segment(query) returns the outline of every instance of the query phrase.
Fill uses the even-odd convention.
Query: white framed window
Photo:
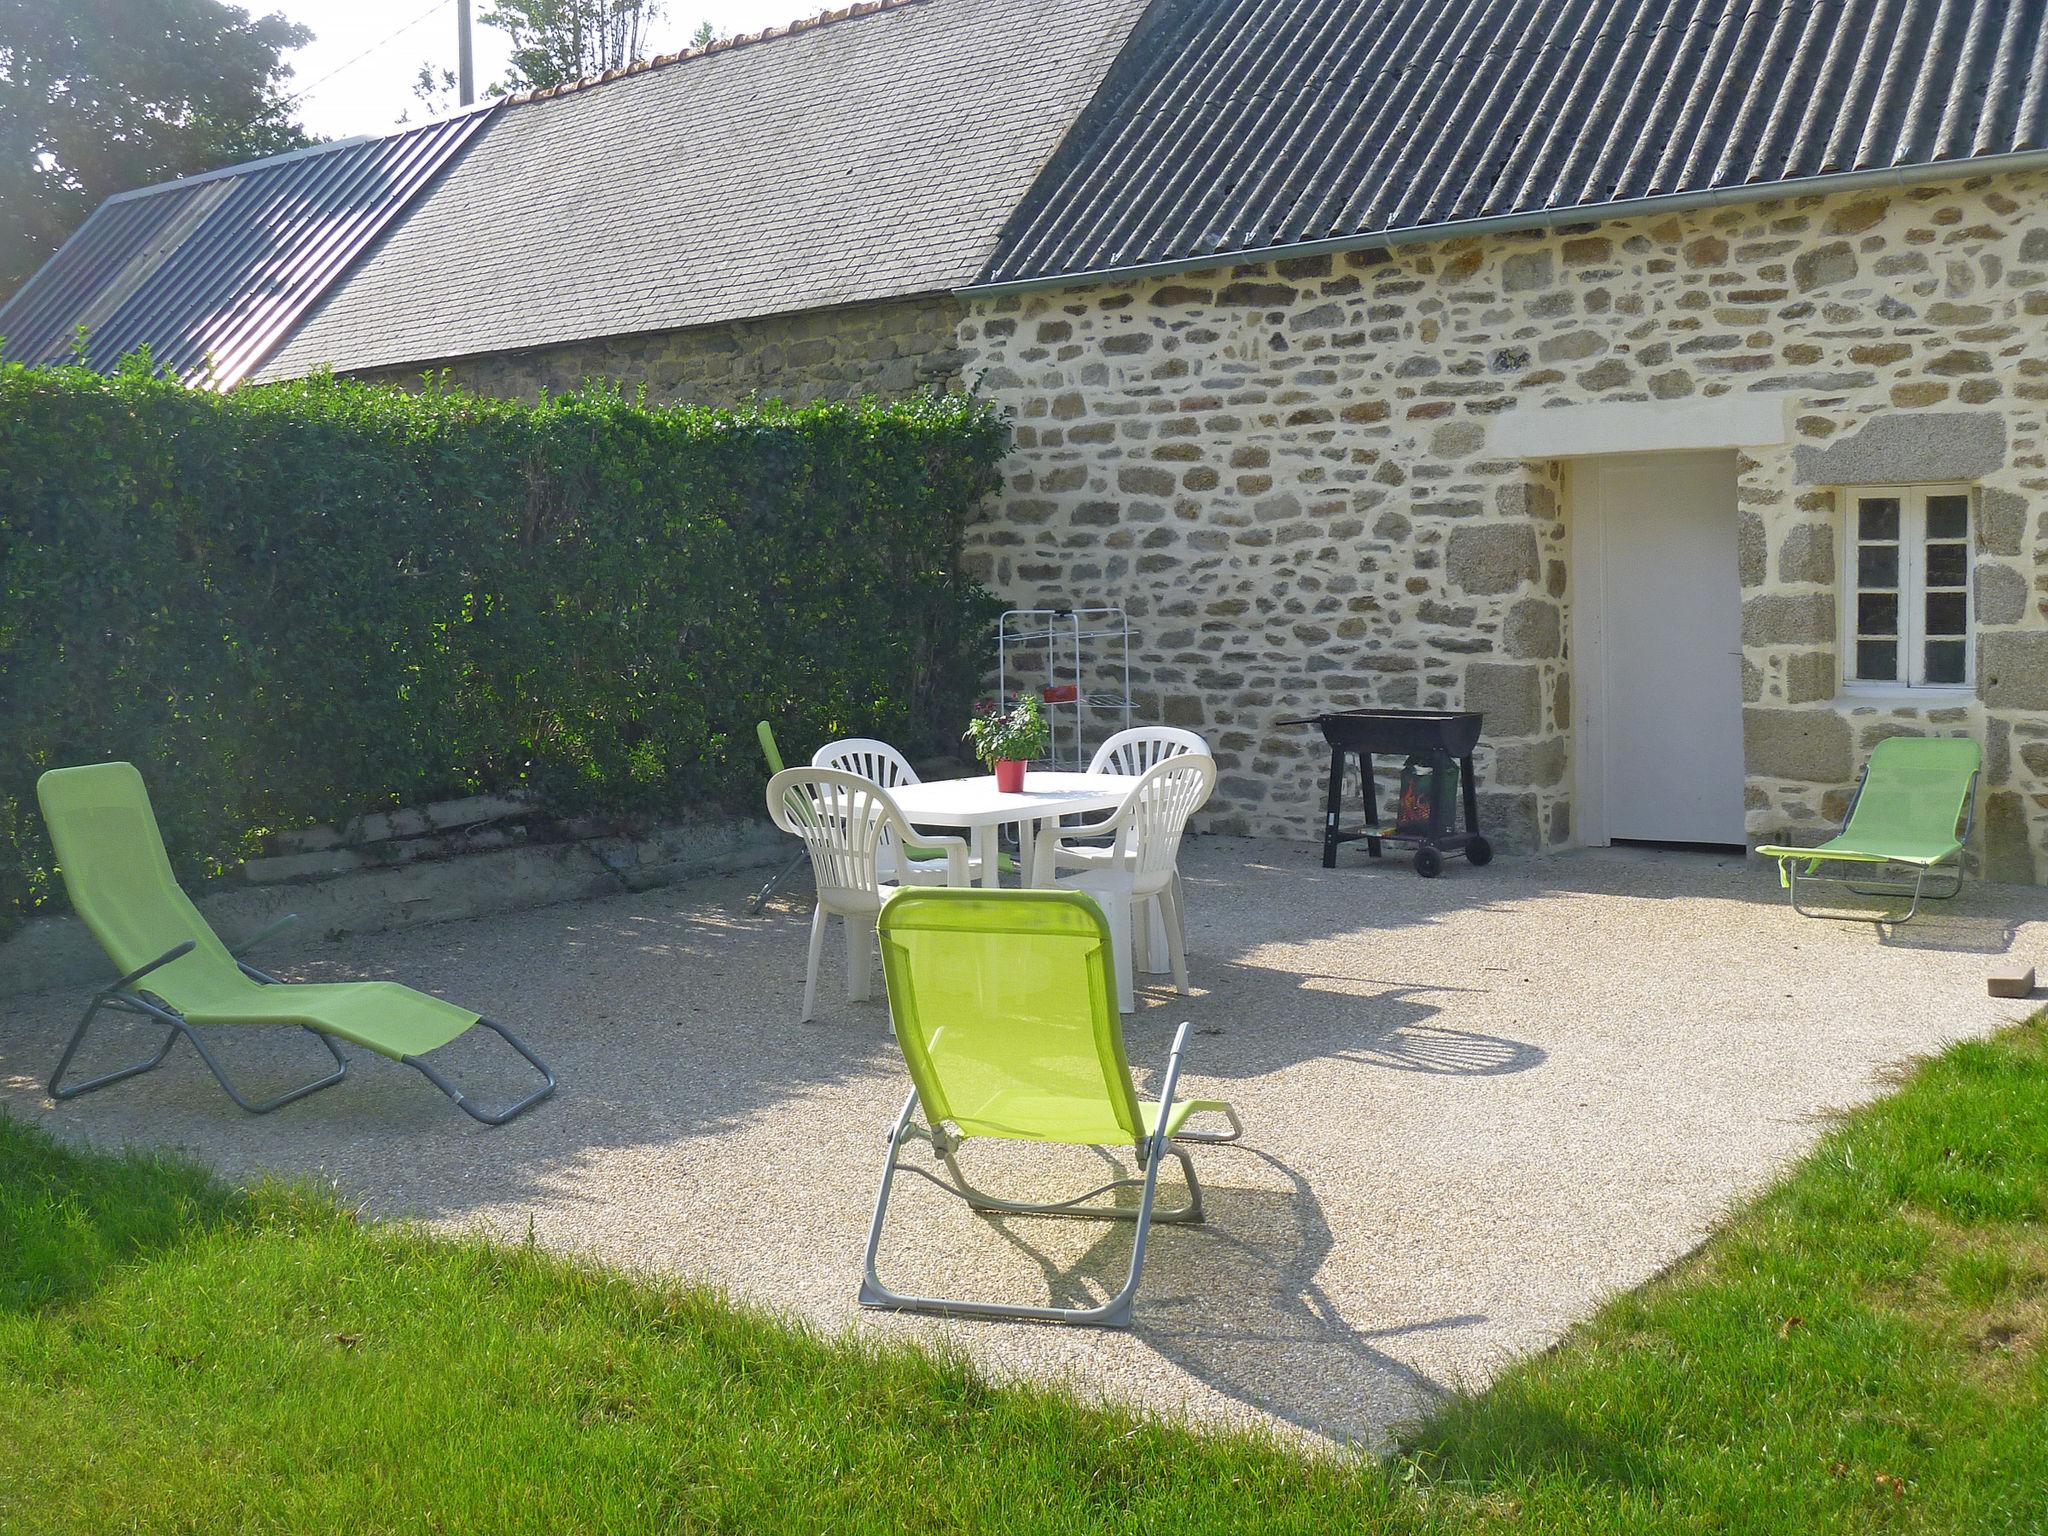
[[[1972,683],[1973,621],[1970,587],[1973,499],[1967,485],[1852,487],[1843,491],[1845,552],[1842,586],[1842,672],[1845,687],[1967,688]]]

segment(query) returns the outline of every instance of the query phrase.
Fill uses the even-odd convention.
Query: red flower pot
[[[1004,760],[995,760],[993,765],[998,791],[1005,793],[1022,793],[1024,786],[1024,780],[1027,763],[1023,760]]]

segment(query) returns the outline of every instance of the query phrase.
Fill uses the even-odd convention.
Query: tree
[[[275,14],[257,18],[221,0],[0,0],[0,301],[13,292],[105,197],[114,192],[304,145],[308,137],[291,119],[283,84],[292,74],[282,55],[310,40],[311,33]]]
[[[504,90],[510,92],[548,88],[625,66],[641,58],[643,39],[664,13],[663,0],[493,0],[478,19],[509,34],[514,48]]]

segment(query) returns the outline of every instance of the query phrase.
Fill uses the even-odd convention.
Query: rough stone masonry
[[[1857,766],[1876,740],[1897,732],[1968,730],[1987,752],[1977,847],[1991,879],[2034,880],[2048,829],[2048,607],[2044,607],[2044,402],[2048,378],[2048,179],[2029,173],[1373,250],[969,300],[959,326],[965,377],[1016,411],[1017,445],[1005,491],[969,540],[976,572],[1011,602],[1123,603],[1140,633],[1133,675],[1142,713],[1205,732],[1222,768],[1210,826],[1249,834],[1317,835],[1324,752],[1314,733],[1276,730],[1276,719],[1322,705],[1462,706],[1486,711],[1485,814],[1513,846],[1558,846],[1573,839],[1568,468],[1490,451],[1491,429],[1507,413],[1594,402],[1697,401],[1761,392],[1793,401],[1793,441],[1737,460],[1747,822],[1752,839],[1820,835],[1842,814]],[[1975,486],[1975,693],[1874,700],[1841,690],[1837,639],[1839,486],[1953,479]]]
[[[486,395],[532,399],[543,389],[559,394],[597,377],[645,390],[648,404],[730,405],[752,394],[779,397],[794,404],[851,399],[866,393],[898,395],[929,387],[952,389],[961,386],[956,301],[939,295],[777,315],[696,328],[589,339],[516,352],[483,354],[433,363],[359,372],[368,381],[408,385],[427,373],[445,374],[451,382]]]

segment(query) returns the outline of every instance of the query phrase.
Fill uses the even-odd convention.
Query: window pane
[[[1958,684],[1965,679],[1965,642],[1961,640],[1928,641],[1925,647],[1925,681],[1930,684]]]
[[[1896,540],[1899,535],[1899,501],[1895,498],[1860,498],[1858,503],[1859,511],[1859,538],[1866,541],[1877,540]]]
[[[1926,585],[1935,588],[1961,588],[1966,585],[1967,545],[1960,543],[1930,543],[1927,547]]]
[[[1929,496],[1927,503],[1927,538],[1932,539],[1961,539],[1967,536],[1969,498],[1965,495]]]
[[[1959,592],[1929,593],[1926,598],[1926,635],[1931,636],[1955,636],[1964,634],[1966,627],[1966,594]]]
[[[1858,595],[1858,633],[1865,635],[1896,635],[1898,631],[1898,599],[1894,593],[1863,592]]]
[[[1888,640],[1882,641],[1859,640],[1856,645],[1856,677],[1862,681],[1896,681],[1898,676],[1897,665],[1897,642]]]
[[[1862,545],[1858,551],[1858,585],[1867,588],[1893,589],[1898,586],[1899,552],[1897,545]]]

